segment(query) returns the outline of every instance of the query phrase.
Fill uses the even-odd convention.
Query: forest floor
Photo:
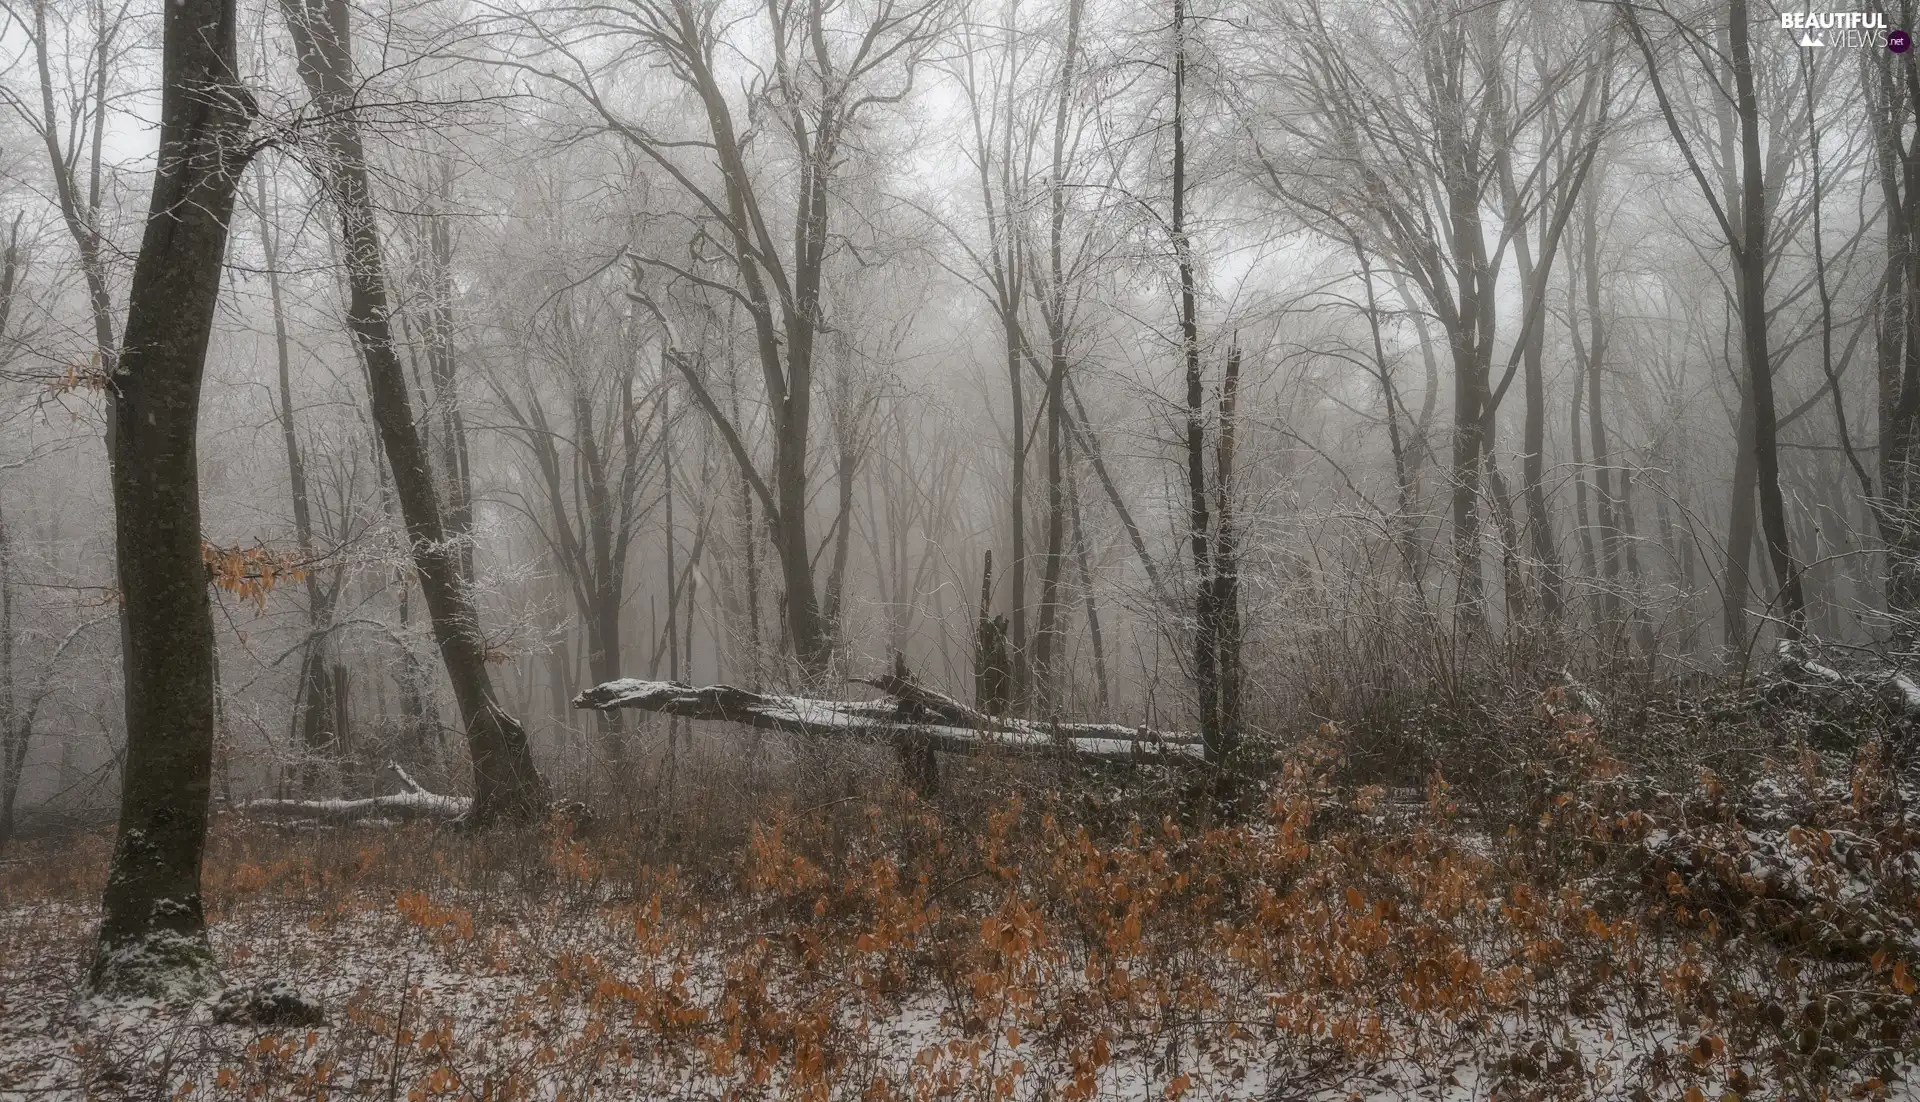
[[[1202,829],[1127,801],[1010,783],[976,809],[954,795],[924,802],[884,785],[807,808],[756,808],[731,851],[680,866],[646,849],[643,827],[605,823],[471,838],[421,825],[274,827],[221,817],[205,872],[214,941],[230,985],[285,981],[325,1012],[318,1026],[219,1025],[209,1004],[106,1006],[78,1000],[108,841],[99,835],[23,849],[0,868],[0,1098],[708,1098],[1786,1099],[1920,1097],[1920,935],[1920,811],[1872,743],[1842,755],[1790,748],[1737,779],[1702,770],[1684,791],[1664,791],[1608,754],[1592,720],[1549,695],[1515,721],[1536,751],[1519,810],[1505,826],[1463,809],[1463,793],[1435,772],[1423,790],[1345,784],[1337,727],[1292,750],[1255,807],[1231,825]]]

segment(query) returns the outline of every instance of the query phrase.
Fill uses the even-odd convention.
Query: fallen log
[[[1784,640],[1777,645],[1775,652],[1781,672],[1801,677],[1803,684],[1814,685],[1834,692],[1861,695],[1889,691],[1897,700],[1901,713],[1909,719],[1920,718],[1920,684],[1895,666],[1871,670],[1856,663],[1850,665],[1851,673],[1818,661],[1812,648],[1803,643]]]
[[[470,806],[470,799],[423,792],[409,792],[391,795],[352,799],[258,799],[236,804],[235,812],[249,817],[288,820],[318,820],[332,822],[360,821],[371,819],[421,819],[452,820],[465,814]]]
[[[377,819],[417,820],[421,819],[452,820],[465,815],[471,808],[470,798],[435,794],[421,786],[397,763],[389,762],[386,769],[406,790],[397,794],[351,799],[295,799],[267,798],[244,801],[234,806],[235,813],[250,817],[284,820],[314,820],[328,822],[350,822]]]
[[[876,700],[847,701],[764,694],[727,685],[696,687],[677,682],[619,679],[585,690],[572,701],[576,709],[633,708],[691,719],[736,723],[761,729],[816,737],[855,736],[961,754],[1002,753],[1075,756],[1103,760],[1146,759],[1197,763],[1204,755],[1198,738],[1115,724],[1046,722],[990,717],[897,673],[857,681],[880,689],[888,695]]]

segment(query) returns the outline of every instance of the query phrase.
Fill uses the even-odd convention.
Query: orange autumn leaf
[[[211,583],[218,588],[255,603],[256,607],[263,608],[268,593],[278,585],[302,581],[307,573],[295,555],[270,549],[261,543],[249,548],[223,547],[203,541],[203,560],[207,566]]]

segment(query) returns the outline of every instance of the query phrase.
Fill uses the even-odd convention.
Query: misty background
[[[1736,44],[1722,4],[1019,0],[837,0],[803,4],[639,0],[612,4],[367,3],[351,6],[354,114],[365,137],[398,351],[482,625],[493,686],[559,793],[648,802],[621,778],[660,778],[710,747],[666,719],[575,711],[575,694],[618,676],[839,696],[891,662],[969,702],[981,688],[983,639],[1004,641],[1005,711],[1281,740],[1323,721],[1410,716],[1427,697],[1563,675],[1616,687],[1743,670],[1785,640],[1898,648],[1915,606],[1912,445],[1920,438],[1920,270],[1911,254],[1920,166],[1911,63],[1877,39],[1807,48],[1761,3]],[[346,264],[316,168],[315,118],[278,11],[241,5],[241,73],[261,106],[258,152],[236,210],[201,411],[202,499],[218,641],[216,792],[221,796],[370,794],[389,760],[440,793],[466,790],[465,753],[346,320]],[[124,740],[104,395],[153,170],[160,13],[117,0],[7,0],[0,30],[0,680],[2,836],[28,825],[111,819]],[[1437,751],[1419,731],[1374,740],[1381,772],[1418,782]]]

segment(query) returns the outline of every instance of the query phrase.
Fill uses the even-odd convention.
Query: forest
[[[0,1099],[1620,1100],[1920,1098],[1920,61],[1914,0],[990,0],[0,0]]]

